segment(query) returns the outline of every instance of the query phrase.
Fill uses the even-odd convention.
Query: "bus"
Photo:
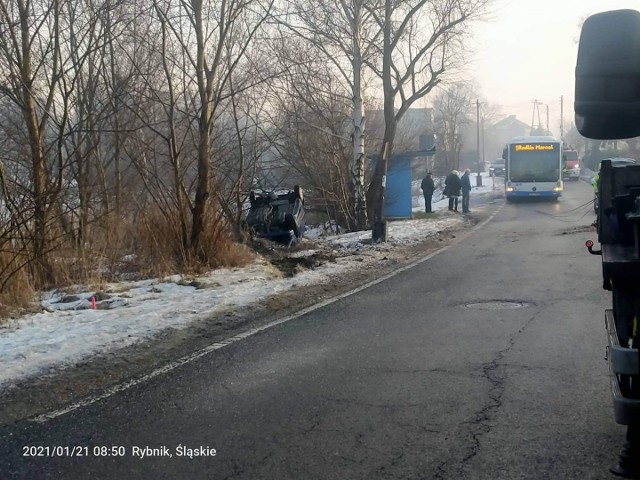
[[[563,171],[562,143],[551,136],[531,136],[527,137],[514,137],[506,146],[504,150],[505,164],[505,193],[507,200],[524,197],[543,197],[558,200],[563,191],[562,169]]]

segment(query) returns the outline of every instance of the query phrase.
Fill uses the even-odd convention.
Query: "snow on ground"
[[[290,278],[283,278],[281,273],[261,257],[257,257],[254,263],[242,268],[220,269],[201,277],[187,279],[177,275],[161,279],[109,284],[103,288],[104,296],[96,295],[95,291],[82,291],[74,296],[57,291],[43,293],[41,302],[44,312],[28,315],[0,327],[0,389],[10,387],[18,380],[62,366],[71,365],[96,354],[103,353],[145,340],[168,328],[184,328],[215,313],[226,312],[264,299],[297,286],[321,283],[345,271],[361,268],[365,262],[376,262],[391,248],[414,244],[443,230],[460,225],[463,221],[460,215],[445,212],[431,218],[389,222],[387,244],[369,245],[371,231],[327,235],[324,229],[309,229],[306,242],[315,244],[312,249],[296,252],[293,256],[311,256],[319,249],[331,251],[337,257],[335,262],[328,262],[315,269],[305,270]],[[493,180],[486,176],[483,180],[485,186],[472,190],[472,195],[493,191]],[[424,211],[424,201],[417,182],[418,190],[414,197],[414,211]],[[434,210],[446,209],[447,199],[434,203]],[[97,308],[93,310],[91,297],[95,295]]]

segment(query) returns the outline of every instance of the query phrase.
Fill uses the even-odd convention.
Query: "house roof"
[[[514,127],[519,128],[526,130],[530,128],[530,126],[521,121],[516,118],[516,115],[509,115],[509,116],[501,120],[490,127],[491,129],[504,130],[510,129]]]

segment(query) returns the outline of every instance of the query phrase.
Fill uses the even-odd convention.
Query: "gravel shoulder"
[[[167,329],[151,340],[104,354],[62,369],[55,369],[37,377],[26,380],[0,393],[0,425],[7,425],[54,410],[89,396],[97,395],[111,387],[139,377],[170,362],[240,333],[265,324],[356,288],[396,270],[457,241],[476,225],[489,218],[494,208],[490,208],[466,217],[460,227],[443,231],[411,246],[393,246],[377,248],[375,255],[362,254],[361,267],[339,275],[327,282],[311,285],[299,286],[252,305],[221,313],[181,329]],[[302,269],[315,268],[327,262],[339,261],[339,255],[334,251],[318,251],[311,256],[296,255],[296,250],[263,245],[260,253],[286,276],[293,276]]]

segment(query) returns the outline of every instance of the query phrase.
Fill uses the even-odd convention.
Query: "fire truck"
[[[569,145],[564,145],[562,154],[563,164],[563,174],[562,176],[563,180],[573,180],[578,181],[580,176],[580,169],[578,156],[578,152]]]

